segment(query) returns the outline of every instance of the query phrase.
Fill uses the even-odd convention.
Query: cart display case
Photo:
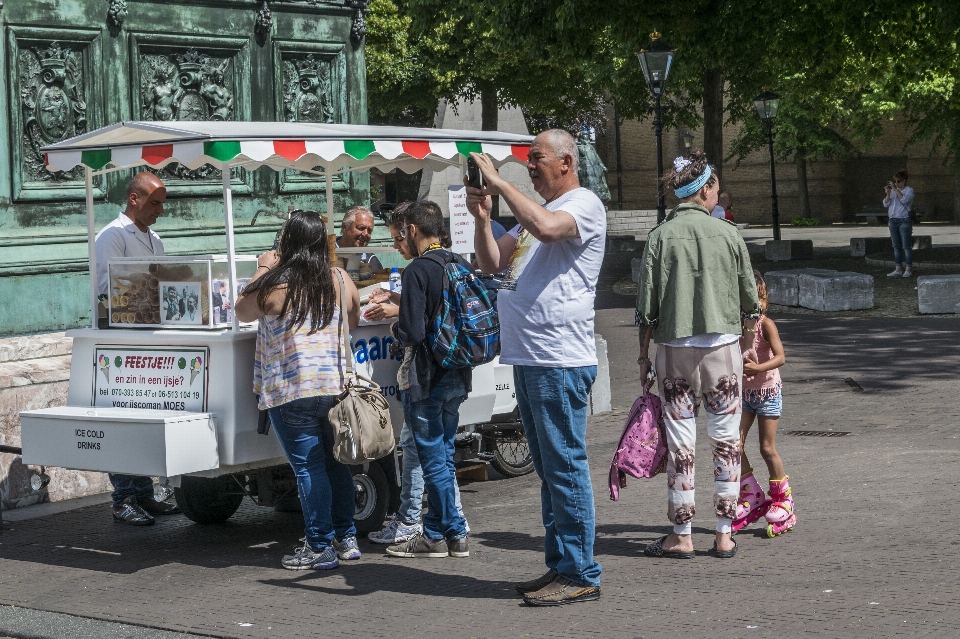
[[[110,327],[133,328],[181,328],[210,329],[226,327],[232,324],[232,298],[236,297],[253,276],[257,265],[255,256],[236,256],[236,290],[231,297],[228,256],[180,256],[112,258],[108,265],[109,289],[107,303]]]

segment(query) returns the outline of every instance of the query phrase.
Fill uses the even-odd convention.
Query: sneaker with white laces
[[[887,277],[901,277],[903,276],[903,272],[899,270],[894,271],[887,274]]]
[[[444,558],[450,556],[447,540],[443,538],[436,540],[431,539],[421,534],[408,541],[389,546],[386,550],[387,554],[394,557],[411,558]]]
[[[359,550],[356,536],[348,536],[339,541],[333,540],[333,546],[339,559],[345,561],[361,559],[361,551]]]
[[[418,522],[414,524],[405,524],[396,515],[381,531],[375,531],[368,534],[368,540],[374,543],[391,545],[407,541],[422,533],[422,523]]]
[[[332,569],[338,567],[339,561],[335,549],[331,546],[327,546],[321,551],[316,551],[311,548],[309,544],[305,541],[302,547],[298,548],[293,555],[287,555],[282,558],[282,564],[284,568],[291,570],[305,570],[309,569],[326,570]]]
[[[911,277],[912,276],[912,272],[909,270],[905,270],[902,275],[902,277],[907,278]]]

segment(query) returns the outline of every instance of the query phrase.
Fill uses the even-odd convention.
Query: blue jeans
[[[306,540],[314,551],[322,551],[336,539],[357,535],[353,519],[355,512],[355,488],[349,467],[337,461],[332,454],[334,436],[333,427],[327,416],[329,410],[336,402],[337,396],[320,396],[297,399],[268,410],[270,419],[279,441],[295,473],[304,517]]]
[[[405,420],[401,429],[400,438],[400,447],[403,452],[402,459],[400,503],[397,515],[404,524],[411,525],[420,522],[422,514],[422,501],[424,489],[423,471],[414,439],[413,433]],[[459,514],[463,517],[463,512],[459,488],[454,477],[455,499],[455,505]]]
[[[912,220],[909,218],[889,218],[888,225],[890,232],[894,253],[894,259],[895,263],[898,268],[905,262],[907,270],[912,267]]]
[[[428,494],[428,512],[422,517],[424,533],[429,538],[455,540],[466,536],[465,520],[456,507],[456,481],[454,461],[454,443],[459,421],[459,407],[466,397],[466,391],[460,375],[450,370],[431,391],[428,398],[417,402],[410,401],[408,392],[404,392],[402,397],[405,421],[410,427],[422,468],[423,478]]]
[[[119,508],[124,500],[131,496],[136,496],[137,500],[150,499],[154,499],[153,485],[153,481],[151,477],[147,476],[125,475],[121,474],[109,474],[110,481],[114,488],[112,494],[113,506]]]
[[[525,432],[535,469],[541,481],[542,518],[545,531],[545,564],[561,575],[584,586],[600,586],[601,566],[594,560],[593,550],[595,535],[595,510],[585,441],[590,390],[597,374],[597,366],[562,368],[514,366],[514,375],[516,395]]]

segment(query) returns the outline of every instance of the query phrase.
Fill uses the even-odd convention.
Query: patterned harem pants
[[[714,501],[718,532],[729,532],[736,513],[740,478],[740,454],[739,431],[741,416],[741,397],[742,361],[739,342],[711,348],[658,346],[655,365],[663,404],[663,413],[669,451],[667,468],[668,484],[668,516],[677,534],[691,534],[691,522],[696,512],[694,480],[696,432],[696,418],[702,398],[707,415],[707,433],[711,443],[714,467]]]

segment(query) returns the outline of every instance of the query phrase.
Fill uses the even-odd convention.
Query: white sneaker
[[[912,272],[909,270],[907,270],[903,272],[902,277],[907,278],[908,278],[912,276]]]
[[[887,274],[887,277],[902,277],[904,273],[899,270],[896,270],[892,272]]]
[[[357,537],[353,536],[349,536],[340,541],[334,540],[332,544],[340,560],[358,560],[361,556],[361,552],[358,547]]]
[[[408,541],[421,534],[422,534],[422,522],[410,525],[405,524],[397,517],[395,516],[381,531],[372,532],[368,534],[368,540],[374,543],[391,545]]]

